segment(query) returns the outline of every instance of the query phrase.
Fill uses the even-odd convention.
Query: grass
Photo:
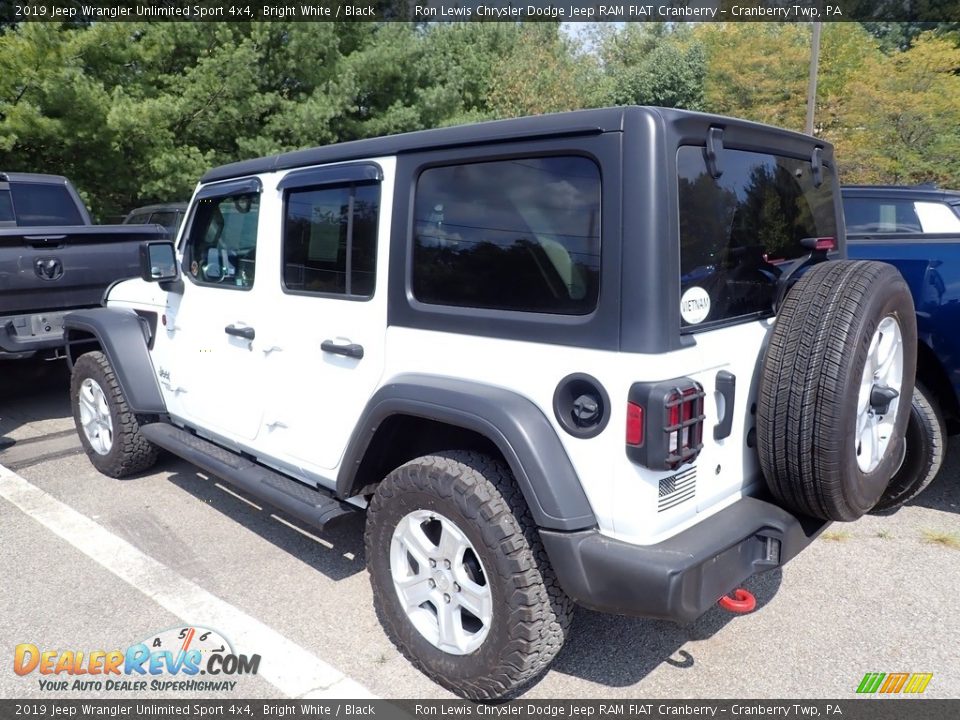
[[[852,538],[853,536],[849,531],[843,530],[832,530],[823,533],[820,537],[826,540],[836,542],[844,542]]]
[[[924,542],[938,544],[951,549],[960,550],[960,534],[941,531],[923,530]]]
[[[880,539],[893,539],[893,534],[889,531],[885,529],[882,529],[876,532],[876,537]]]

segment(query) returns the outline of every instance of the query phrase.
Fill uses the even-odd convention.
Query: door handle
[[[324,340],[321,345],[321,348],[324,352],[341,355],[358,359],[362,359],[364,352],[363,346],[355,343],[342,344],[338,344],[331,340]]]
[[[735,399],[735,395],[736,379],[735,375],[725,370],[722,370],[717,373],[716,380],[716,389],[723,399],[724,410],[724,414],[719,423],[714,426],[714,439],[719,440],[728,437],[731,433],[732,428]]]
[[[255,329],[251,327],[238,327],[234,325],[229,325],[224,328],[226,334],[243,338],[252,341],[255,337]]]

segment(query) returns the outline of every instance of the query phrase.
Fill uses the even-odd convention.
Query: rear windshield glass
[[[0,223],[10,223],[14,221],[13,209],[12,207],[9,190],[0,190]]]
[[[678,151],[679,207],[681,250],[681,325],[688,330],[737,320],[771,315],[778,280],[791,261],[810,252],[801,245],[802,238],[836,237],[833,174],[824,171],[820,187],[814,185],[810,161],[725,148],[720,159],[721,176],[713,179],[706,166],[704,147],[682,146]]]
[[[70,225],[83,225],[84,221],[72,197],[66,187],[62,185],[31,183],[11,183],[12,198],[19,226],[28,227]]]

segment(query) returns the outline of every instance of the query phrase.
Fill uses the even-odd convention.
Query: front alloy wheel
[[[98,383],[93,378],[86,378],[81,383],[78,395],[79,416],[81,426],[84,434],[92,449],[100,455],[108,455],[113,445],[113,425],[110,410],[104,392]]]
[[[73,417],[83,449],[93,465],[102,473],[112,477],[125,477],[149,468],[156,461],[158,449],[143,437],[137,417],[130,409],[113,368],[102,351],[92,351],[82,355],[75,361],[72,372],[70,394]]]

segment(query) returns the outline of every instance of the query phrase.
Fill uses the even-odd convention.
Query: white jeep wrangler
[[[366,556],[378,614],[393,643],[424,673],[456,693],[476,699],[507,696],[544,671],[563,644],[575,603],[612,613],[691,621],[752,574],[779,567],[805,547],[830,520],[853,520],[874,507],[901,461],[915,368],[916,327],[910,292],[895,269],[881,263],[844,261],[843,223],[831,146],[817,139],[731,118],[629,106],[425,131],[295,152],[214,168],[199,183],[177,243],[144,244],[141,277],[112,286],[101,309],[71,313],[66,320],[75,421],[86,452],[98,470],[117,477],[146,470],[163,448],[317,528],[347,514],[366,510]]]

